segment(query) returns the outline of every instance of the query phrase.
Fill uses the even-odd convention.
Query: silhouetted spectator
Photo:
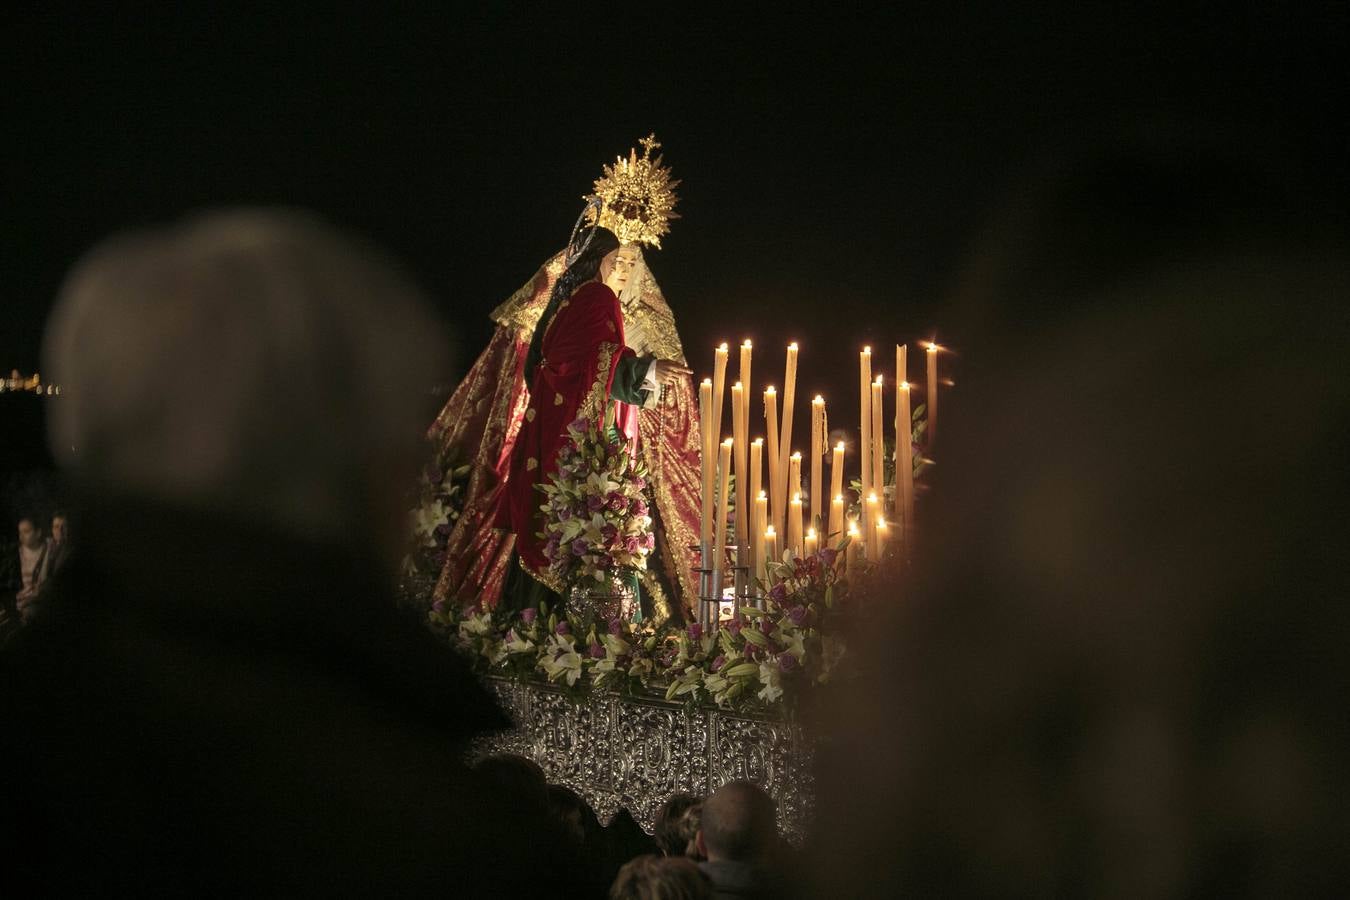
[[[11,638],[0,658],[0,757],[17,773],[0,806],[0,845],[13,863],[0,868],[0,895],[430,895],[567,896],[569,886],[536,874],[564,867],[553,832],[481,786],[461,761],[470,738],[507,721],[464,664],[418,622],[398,614],[388,589],[401,551],[402,492],[419,463],[424,388],[439,374],[444,337],[415,289],[380,255],[304,214],[238,210],[110,240],[81,262],[63,287],[46,335],[45,366],[66,388],[50,424],[61,461],[71,478],[82,541],[40,619]]]
[[[706,799],[702,806],[700,826],[696,839],[699,851],[706,859],[698,866],[711,880],[716,898],[766,897],[775,895],[767,866],[777,846],[775,801],[764,791],[750,781],[733,781],[721,787]]]
[[[1154,128],[1141,135],[1113,134],[1018,188],[1005,216],[982,240],[961,302],[969,317],[960,390],[946,406],[942,451],[924,524],[921,571],[903,583],[904,601],[875,604],[886,616],[859,645],[870,689],[837,695],[817,786],[821,804],[815,894],[828,897],[963,896],[1265,897],[1344,896],[1350,887],[1350,814],[1335,789],[1350,761],[1345,703],[1350,687],[1344,644],[1350,621],[1344,548],[1350,544],[1344,505],[1350,457],[1350,389],[1342,376],[1350,334],[1350,257],[1343,239],[1315,215],[1318,192],[1291,194],[1289,171],[1244,160],[1248,145],[1176,140]]]
[[[698,851],[696,838],[699,828],[702,799],[689,794],[677,793],[668,798],[659,809],[655,818],[654,839],[664,855],[674,857],[681,856],[702,859]]]
[[[686,858],[653,855],[640,856],[625,864],[620,870],[609,892],[609,900],[701,900],[714,897],[711,884],[693,861]]]

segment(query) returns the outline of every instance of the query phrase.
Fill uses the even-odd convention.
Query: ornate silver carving
[[[811,747],[798,727],[780,720],[748,717],[713,709],[687,710],[658,696],[634,698],[599,692],[577,702],[550,684],[514,682],[504,678],[489,678],[487,682],[515,723],[514,729],[478,740],[472,752],[475,757],[502,751],[527,756],[540,764],[551,782],[569,786],[592,804],[602,822],[608,822],[620,808],[627,808],[641,827],[651,833],[657,811],[666,798],[679,791],[704,796],[729,781],[745,778],[760,784],[777,800],[780,831],[790,840],[801,843],[808,827],[814,800]]]

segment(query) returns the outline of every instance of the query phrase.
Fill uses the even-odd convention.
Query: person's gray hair
[[[371,512],[383,512],[414,454],[425,422],[427,391],[444,370],[445,335],[417,289],[382,255],[307,214],[284,210],[242,209],[205,214],[168,227],[114,236],[90,252],[69,274],[50,318],[44,344],[44,369],[63,385],[61,402],[52,404],[49,431],[56,460],[96,496],[112,494],[261,519],[279,528],[324,539],[348,537],[350,528],[369,528]]]

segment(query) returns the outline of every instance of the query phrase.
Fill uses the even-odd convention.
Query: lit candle
[[[845,565],[847,570],[852,571],[856,565],[858,553],[861,542],[861,537],[856,519],[850,520],[848,526],[848,542],[845,553]]]
[[[712,526],[714,510],[713,504],[714,468],[715,462],[710,438],[712,426],[712,381],[705,378],[700,385],[700,418],[702,445],[701,459],[702,463],[701,517],[700,540],[703,544],[708,544],[712,541],[713,530]]]
[[[718,501],[719,505],[716,520],[716,544],[713,567],[719,575],[724,571],[727,540],[727,530],[729,513],[731,461],[734,440],[728,438],[720,445],[718,459],[719,485]],[[722,583],[720,579],[715,578],[713,587],[716,596],[720,598],[722,594]]]
[[[827,537],[828,544],[833,545],[843,537],[844,507],[844,498],[842,494],[837,494],[831,502],[831,506],[829,530]]]
[[[830,497],[835,498],[842,498],[844,470],[844,462],[845,444],[841,441],[836,444],[833,451],[831,474]],[[832,540],[842,538],[843,519],[834,520],[832,511],[828,537]]]
[[[723,439],[721,430],[723,418],[725,378],[728,354],[728,346],[725,342],[715,349],[713,384],[713,428],[711,435],[710,452],[716,448],[716,444]]]
[[[783,485],[783,481],[785,465],[780,465],[779,448],[779,424],[777,412],[777,395],[773,386],[769,386],[764,392],[769,478],[770,511],[772,523],[781,531],[781,524],[785,514],[785,501],[786,495]]]
[[[871,354],[870,347],[865,347],[860,355],[860,436],[859,447],[861,492],[864,497],[871,492],[871,449],[872,445],[871,426]],[[864,508],[863,515],[867,515]]]
[[[865,526],[866,551],[869,562],[874,562],[878,559],[879,553],[877,543],[877,529],[880,519],[880,515],[878,499],[875,493],[867,495],[865,506],[866,514]]]
[[[764,532],[765,548],[765,558],[766,562],[770,560],[777,561],[781,559],[780,553],[778,552],[776,531],[773,525],[768,525]]]
[[[900,535],[907,549],[912,536],[914,525],[914,497],[912,441],[912,422],[910,385],[905,381],[898,389],[897,410],[897,457],[896,464],[899,508],[901,516],[900,521]]]
[[[800,493],[795,493],[790,503],[787,518],[787,524],[788,530],[786,544],[786,548],[790,549],[798,556],[802,555],[803,543],[802,502]]]
[[[824,455],[827,451],[825,425],[825,401],[819,394],[812,402],[812,424],[810,451],[810,520],[813,527],[823,527],[822,488]]]
[[[767,516],[761,512],[758,506],[758,499],[762,493],[762,468],[763,438],[757,438],[750,444],[749,455],[749,483],[748,496],[755,499],[755,505],[750,523],[751,533],[756,538],[753,544],[751,558],[746,562],[753,567],[758,565],[762,543],[759,539],[768,523]]]
[[[752,365],[752,342],[747,338],[740,347],[739,368],[739,379],[746,392],[746,404],[743,410],[744,428],[747,435],[749,430],[749,395],[752,385],[751,375]]]
[[[881,375],[877,375],[871,390],[872,435],[873,443],[871,458],[872,466],[872,490],[876,492],[881,500],[882,508],[884,513],[885,484],[884,477],[884,437],[883,414],[883,384]]]
[[[937,355],[940,347],[933,342],[929,342],[927,346],[927,408],[926,445],[930,448],[934,446],[936,431],[937,407]]]
[[[755,540],[754,561],[756,576],[763,583],[766,579],[766,564],[767,563],[765,533],[773,533],[772,525],[766,525],[768,497],[762,490],[756,493],[755,506]]]
[[[787,370],[783,380],[783,428],[779,430],[778,439],[779,471],[787,471],[787,456],[792,447],[792,407],[796,402],[796,341],[787,345]],[[779,487],[783,495],[782,503],[786,503],[792,492],[802,490],[789,482]]]
[[[748,526],[749,503],[747,491],[748,473],[745,409],[745,400],[742,382],[736,382],[732,387],[732,403],[735,479],[735,525],[734,540],[739,552],[744,552],[747,547],[749,533]]]
[[[807,529],[804,539],[804,546],[803,552],[806,557],[814,556],[818,550],[818,542],[816,529],[813,527]]]

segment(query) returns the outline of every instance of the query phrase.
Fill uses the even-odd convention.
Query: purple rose
[[[734,637],[738,637],[744,624],[743,620],[738,615],[729,620],[724,627]]]
[[[787,592],[786,583],[780,581],[772,587],[769,593],[769,597],[777,603],[781,603],[787,599]]]
[[[625,542],[625,550],[631,554],[636,554],[639,550],[641,545],[639,539],[635,536],[629,536]]]
[[[563,620],[558,622],[555,628],[555,633],[561,636],[570,634],[570,626],[567,620]]]
[[[791,607],[787,612],[788,619],[795,625],[800,627],[806,619],[808,611],[804,606],[799,605]]]
[[[819,556],[824,565],[833,567],[838,557],[838,552],[835,548],[826,547],[819,550]]]
[[[635,516],[643,516],[647,515],[648,511],[647,505],[643,499],[639,497],[632,500],[630,504],[630,512]]]
[[[536,608],[530,607],[521,611],[521,618],[525,624],[532,624],[536,619],[538,612]]]
[[[601,534],[606,544],[612,545],[618,534],[618,529],[612,524],[607,524],[601,528]]]
[[[763,635],[768,636],[774,631],[774,625],[767,616],[760,617],[759,630]]]
[[[608,626],[609,633],[613,636],[621,636],[623,631],[623,625],[620,619],[614,618],[609,621]]]
[[[587,541],[583,538],[577,538],[571,542],[571,549],[574,556],[582,556],[587,552],[588,548]]]
[[[439,613],[444,613],[446,609],[446,604],[444,600],[436,600],[432,605],[434,610]]]
[[[568,428],[580,431],[585,431],[589,426],[589,420],[584,417],[578,417],[569,424]]]
[[[611,492],[608,498],[608,506],[611,511],[616,512],[620,512],[626,508],[627,502],[623,495],[617,492]]]
[[[638,476],[633,479],[632,483],[635,489],[640,490],[645,489],[647,482],[642,476]]]
[[[696,642],[701,640],[702,636],[702,628],[700,624],[696,622],[690,624],[687,629],[688,636],[691,640]]]
[[[514,628],[510,628],[505,636],[505,640],[508,642],[516,642],[520,640],[517,634],[514,630]]]
[[[711,671],[715,673],[721,669],[725,664],[726,660],[724,655],[718,655],[713,661],[711,665]]]
[[[589,655],[595,659],[600,659],[604,658],[606,654],[605,649],[600,643],[592,643],[589,648]]]
[[[597,495],[589,495],[586,500],[587,510],[592,513],[600,512],[605,506],[605,500]]]
[[[557,516],[559,521],[564,522],[571,521],[574,517],[570,507],[565,506],[558,510]]]
[[[655,540],[653,532],[646,532],[641,537],[642,546],[649,551],[655,548]]]
[[[779,655],[777,659],[779,670],[783,673],[788,673],[792,672],[796,669],[798,664],[796,659],[790,652],[784,652]]]

